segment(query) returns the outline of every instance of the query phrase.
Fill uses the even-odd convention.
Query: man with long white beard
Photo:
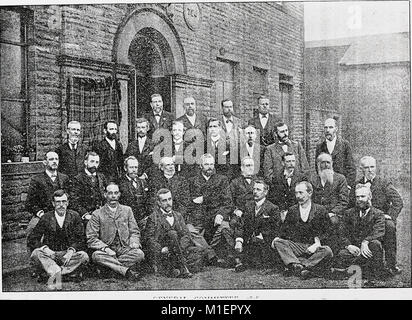
[[[338,249],[339,244],[338,229],[339,222],[343,215],[344,211],[348,206],[349,200],[349,191],[345,177],[341,174],[334,172],[333,168],[332,155],[325,153],[321,153],[317,158],[317,167],[318,175],[312,178],[311,182],[313,186],[313,202],[322,205],[326,208],[329,217],[332,224],[330,237],[327,242],[334,252]]]

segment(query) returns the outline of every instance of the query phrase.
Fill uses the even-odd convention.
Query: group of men
[[[390,182],[376,175],[376,160],[368,155],[360,160],[361,178],[356,182],[356,168],[348,142],[337,135],[338,127],[335,119],[327,119],[324,124],[325,140],[316,147],[316,172],[311,172],[305,151],[300,143],[291,139],[288,126],[270,112],[270,101],[265,95],[258,98],[258,114],[246,123],[234,115],[232,100],[222,100],[222,116],[207,118],[198,111],[195,100],[192,96],[184,99],[185,114],[176,120],[163,107],[162,97],[155,93],[151,98],[152,112],[136,120],[137,139],[129,143],[124,153],[117,134],[118,127],[116,121],[107,121],[104,126],[104,140],[94,142],[90,150],[80,142],[81,124],[75,120],[68,123],[68,141],[56,150],[47,152],[44,160],[45,172],[33,177],[30,184],[26,207],[34,215],[27,230],[32,264],[53,279],[59,274],[81,279],[82,269],[91,261],[98,271],[110,269],[132,280],[140,279],[144,271],[156,273],[166,272],[169,276],[187,278],[206,264],[234,268],[236,272],[259,267],[281,268],[286,273],[308,278],[346,269],[351,264],[361,265],[365,277],[371,280],[400,273],[396,263],[396,220],[403,206],[402,198]]]

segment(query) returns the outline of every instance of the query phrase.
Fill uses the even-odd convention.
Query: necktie
[[[53,174],[50,176],[52,181],[54,182],[56,180],[57,176],[57,174]]]
[[[367,209],[361,209],[361,218],[365,217],[367,213],[366,210]]]
[[[96,181],[96,179],[94,175],[90,175],[90,176],[91,181],[94,185]]]
[[[250,147],[254,146],[253,145],[253,141],[248,141],[249,148]]]
[[[71,148],[74,152],[76,149],[76,144],[71,143]]]
[[[137,181],[133,179],[132,182],[134,188],[137,189]]]
[[[252,179],[250,177],[246,177],[245,179],[248,184],[250,184]]]

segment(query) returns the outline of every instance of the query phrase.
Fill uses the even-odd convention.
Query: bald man
[[[317,159],[320,153],[327,153],[331,155],[333,163],[333,171],[344,175],[347,181],[349,188],[354,188],[355,184],[356,174],[356,169],[352,154],[352,152],[348,141],[342,138],[337,136],[338,127],[336,120],[332,118],[330,118],[325,121],[324,126],[324,130],[325,140],[318,144],[316,148],[316,152],[315,159]]]

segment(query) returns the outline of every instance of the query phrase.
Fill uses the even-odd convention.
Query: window
[[[28,29],[29,13],[26,9],[19,8],[4,7],[0,9],[0,65],[1,75],[0,79],[1,101],[1,117],[2,139],[2,163],[10,152],[10,148],[18,144],[27,147],[28,115],[29,100],[28,99],[28,76],[27,67],[28,45]]]
[[[284,122],[290,127],[292,126],[293,102],[293,77],[283,74],[279,74],[279,80],[280,102],[280,114]]]
[[[267,70],[261,68],[255,67],[253,67],[253,75],[252,79],[253,93],[253,101],[256,105],[257,103],[257,99],[262,95],[266,95],[268,94],[267,75]],[[257,113],[257,109],[253,112]]]
[[[230,99],[235,105],[235,96],[236,98],[235,91],[236,87],[235,80],[235,63],[231,62],[232,61],[217,59],[216,70],[216,102],[219,108],[222,100],[226,99]]]

